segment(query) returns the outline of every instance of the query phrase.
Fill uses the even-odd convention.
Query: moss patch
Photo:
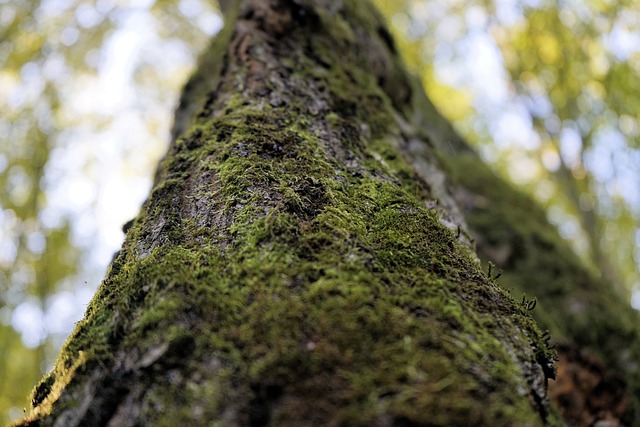
[[[378,75],[370,72],[370,53],[357,44],[364,34],[377,34],[380,23],[357,2],[349,1],[337,26],[320,10],[304,9],[307,17],[288,35],[268,33],[268,13],[253,23],[248,12],[241,16],[250,32],[235,31],[217,91],[211,93],[191,129],[175,142],[160,168],[160,180],[127,234],[126,243],[55,366],[52,389],[62,384],[60,378],[73,377],[62,394],[48,400],[43,385],[32,418],[43,425],[53,424],[53,417],[39,418],[51,412],[93,425],[124,419],[152,425],[192,424],[299,425],[303,423],[341,425],[540,425],[548,420],[544,382],[552,373],[553,353],[524,305],[515,301],[489,277],[433,209],[425,207],[430,185],[418,183],[395,144],[400,134],[393,118],[393,103]],[[297,3],[286,3],[293,13],[300,14]]]

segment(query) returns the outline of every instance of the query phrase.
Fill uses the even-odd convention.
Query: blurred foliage
[[[69,241],[69,226],[65,223],[46,228],[39,215],[46,202],[46,196],[41,187],[45,166],[52,148],[48,136],[56,127],[53,113],[59,104],[58,95],[52,82],[39,79],[34,85],[35,74],[44,61],[42,51],[47,48],[45,36],[37,31],[35,18],[31,12],[39,7],[39,1],[28,1],[16,8],[3,4],[0,14],[2,24],[0,50],[0,61],[3,65],[0,76],[1,108],[0,122],[2,149],[0,156],[0,231],[0,340],[3,344],[0,351],[0,410],[6,423],[8,410],[18,403],[26,407],[26,393],[45,367],[47,343],[43,340],[45,333],[41,325],[24,325],[25,329],[32,328],[31,337],[25,344],[13,326],[17,317],[31,313],[42,316],[46,298],[57,290],[56,284],[65,276],[74,272],[78,253]],[[14,408],[12,416],[20,415],[22,411]]]
[[[574,242],[576,250],[619,291],[628,296],[634,289],[640,306],[640,184],[640,11],[635,0],[616,2],[589,0],[584,2],[535,0],[520,2],[505,0],[407,0],[403,2],[377,0],[378,7],[389,17],[407,63],[420,75],[431,99],[469,141],[473,142],[494,168],[527,189],[547,207],[551,221],[557,224],[563,236]]]
[[[529,7],[524,10],[527,20],[516,26],[496,31],[496,37],[519,96],[528,107],[535,129],[542,141],[540,160],[555,185],[555,192],[548,197],[548,204],[560,205],[568,214],[576,218],[588,242],[588,253],[602,274],[621,289],[637,281],[638,253],[634,254],[637,219],[640,214],[640,138],[640,13],[635,2],[607,2],[591,1],[576,7],[541,4],[538,8]],[[626,38],[635,39],[634,46],[627,46]],[[601,155],[611,158],[594,159]],[[611,173],[599,169],[608,168]]]
[[[99,242],[98,233],[85,223],[100,207],[100,189],[89,182],[100,178],[100,169],[110,169],[102,142],[119,133],[109,128],[116,127],[133,134],[133,140],[143,140],[135,147],[113,143],[111,155],[148,178],[166,142],[172,109],[182,85],[195,61],[196,51],[204,46],[218,19],[214,5],[196,0],[171,1],[67,0],[0,0],[0,207],[0,379],[0,425],[22,416],[32,387],[50,366],[65,336],[82,313],[87,298],[95,289],[95,283],[103,273],[105,261],[96,262],[89,256]],[[120,79],[132,79],[129,101],[101,89],[109,100],[97,104],[91,98],[100,96],[100,82],[115,64],[122,69],[132,64],[131,76],[121,74]],[[132,40],[140,44],[129,64],[117,64],[113,57],[126,50],[120,40]],[[125,38],[127,32],[138,30],[145,36]],[[116,115],[130,116],[118,126]],[[167,66],[167,61],[178,62],[176,67]],[[144,125],[146,133],[135,127]],[[114,174],[124,168],[113,167]],[[173,60],[183,52],[180,61]]]
[[[49,366],[71,324],[60,321],[65,307],[81,305],[102,275],[109,255],[91,258],[106,239],[118,241],[122,217],[103,217],[131,202],[132,182],[143,181],[148,187],[152,171],[167,142],[171,113],[187,75],[217,22],[215,4],[206,0],[22,0],[0,0],[0,275],[0,421],[5,423],[22,415],[30,388]],[[420,77],[431,99],[496,169],[525,187],[548,207],[549,217],[584,256],[624,293],[636,286],[640,295],[639,263],[640,171],[640,14],[633,2],[516,0],[373,0],[388,19],[406,63]],[[75,307],[69,317],[77,319],[84,307]],[[121,185],[94,184],[100,180]]]

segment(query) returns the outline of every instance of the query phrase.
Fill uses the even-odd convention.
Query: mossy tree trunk
[[[198,71],[187,85],[176,117],[175,138],[158,171],[155,185],[139,216],[127,228],[126,240],[83,318],[63,349],[52,372],[34,389],[33,409],[22,425],[90,426],[177,425],[351,425],[374,426],[411,425],[539,425],[561,423],[547,396],[547,379],[554,376],[554,353],[529,312],[533,302],[512,298],[479,263],[470,235],[483,230],[477,218],[479,190],[464,180],[467,168],[496,180],[436,112],[400,64],[391,37],[370,3],[362,0],[246,0],[225,5],[228,24],[203,57]]]

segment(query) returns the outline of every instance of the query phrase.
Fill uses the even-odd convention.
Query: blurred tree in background
[[[640,12],[635,1],[610,2],[602,1],[456,1],[410,0],[399,6],[392,2],[378,2],[391,20],[393,29],[406,44],[403,48],[408,63],[421,74],[429,95],[467,140],[475,142],[483,157],[511,180],[525,187],[547,207],[551,221],[558,225],[562,236],[574,242],[577,251],[592,262],[593,266],[624,293],[640,290],[638,267],[640,263],[638,221],[640,209]],[[636,295],[635,306],[640,308],[640,298]]]
[[[32,0],[19,2],[0,0],[0,307],[0,420],[5,423],[21,416],[30,389],[51,364],[60,345],[84,309],[122,237],[119,226],[135,214],[150,186],[153,168],[167,145],[173,106],[199,51],[222,23],[213,3],[205,1]],[[548,209],[549,217],[585,258],[623,293],[634,296],[634,304],[640,308],[640,230],[640,94],[640,13],[632,2],[471,0],[376,0],[380,9],[388,18],[407,64],[421,77],[431,99],[496,169],[534,194]]]

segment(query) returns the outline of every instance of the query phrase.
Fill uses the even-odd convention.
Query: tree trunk
[[[500,234],[516,235],[520,216],[527,217],[531,202],[520,194],[521,206],[505,206],[513,191],[489,172],[443,120],[401,66],[391,36],[369,2],[361,0],[245,0],[226,7],[228,24],[202,59],[198,71],[186,86],[176,120],[171,148],[158,169],[154,189],[135,221],[127,226],[126,240],[86,313],[62,351],[52,372],[34,389],[32,411],[21,425],[85,426],[184,425],[362,426],[429,425],[540,425],[561,423],[547,396],[547,379],[554,377],[554,352],[531,316],[533,301],[515,300],[496,283],[497,271],[484,272],[470,237],[476,235],[480,255],[491,258]],[[494,262],[505,265],[529,259],[525,251],[550,245],[533,234],[531,246],[513,247],[505,260],[493,255]],[[484,214],[496,207],[519,212],[513,220],[485,231]],[[538,233],[555,242],[556,236],[539,211],[532,212]],[[566,343],[577,344],[571,328],[549,321],[542,324],[561,332]],[[626,375],[622,362],[613,367]]]

